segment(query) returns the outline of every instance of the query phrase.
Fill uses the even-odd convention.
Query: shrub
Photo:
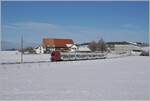
[[[149,56],[149,52],[147,51],[148,52],[145,51],[141,51],[143,52],[139,55],[142,56]]]

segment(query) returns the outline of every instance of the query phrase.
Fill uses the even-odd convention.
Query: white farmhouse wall
[[[41,46],[40,46],[36,48],[35,51],[37,54],[41,54],[39,53],[43,54],[44,52],[44,48]]]

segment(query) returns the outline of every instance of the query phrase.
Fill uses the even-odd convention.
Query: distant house
[[[35,53],[39,54],[43,54],[45,50],[43,46],[41,45],[40,45],[34,49],[35,51]]]
[[[72,39],[63,39],[49,38],[44,38],[43,41],[43,47],[45,48],[46,52],[57,51],[57,50],[60,51],[72,51],[77,48],[74,46],[74,43]]]

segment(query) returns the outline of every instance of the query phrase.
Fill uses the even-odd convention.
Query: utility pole
[[[21,35],[21,63],[23,63],[23,35]]]
[[[0,25],[0,51],[2,51],[2,27]],[[0,18],[0,23],[2,26],[2,22]],[[0,11],[0,17],[2,14],[0,9]],[[2,4],[0,1],[0,6]]]

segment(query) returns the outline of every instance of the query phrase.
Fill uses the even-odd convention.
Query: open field
[[[17,63],[21,62],[21,53],[17,51],[1,51],[0,54],[1,58],[0,59],[1,63]],[[35,62],[46,61],[44,62],[50,61],[50,54],[27,54],[23,55],[23,62]]]
[[[0,99],[4,99],[6,100],[11,99],[15,100],[28,99],[32,100],[38,99],[47,100],[45,99],[54,100],[70,99],[75,100],[86,100],[91,99],[95,100],[102,99],[111,99],[113,100],[118,99],[122,99],[129,100],[127,99],[145,100],[149,99],[150,81],[150,67],[149,69],[150,63],[150,58],[142,56],[127,56],[129,57],[107,59],[79,61],[59,62],[34,63],[16,64],[0,64]]]

